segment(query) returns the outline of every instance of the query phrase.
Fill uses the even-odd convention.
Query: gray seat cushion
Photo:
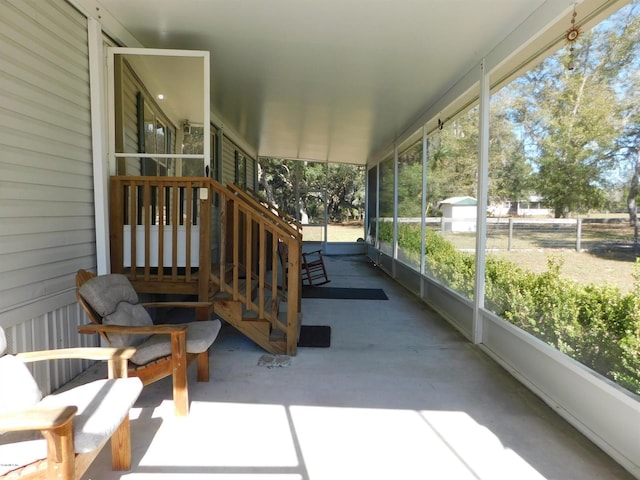
[[[101,317],[105,317],[113,313],[120,302],[126,302],[131,304],[135,304],[139,303],[139,299],[135,290],[127,278],[121,274],[109,274],[94,277],[84,283],[80,288],[80,293],[83,297]]]
[[[103,324],[135,326],[153,325],[153,321],[148,313],[138,301],[138,297],[130,282],[123,274],[111,274],[94,277],[83,284],[79,291],[81,295],[103,319]],[[166,334],[156,335],[123,335],[109,334],[108,336],[113,346],[119,347],[131,345],[136,347],[136,353],[130,360],[137,365],[143,365],[171,354],[171,336]],[[219,320],[188,322],[186,345],[187,353],[201,353],[207,350],[215,340],[219,332],[221,325]]]
[[[141,304],[132,304],[125,302],[120,302],[114,312],[103,318],[103,325],[140,326],[152,326],[153,322],[149,314]],[[112,346],[116,347],[133,346],[138,346],[151,336],[148,334],[119,334],[109,333],[108,337]]]
[[[221,326],[220,320],[215,320],[191,322],[187,324],[186,347],[187,353],[192,353],[197,354],[206,351],[214,342],[220,330]],[[137,365],[143,365],[159,358],[167,356],[171,354],[171,346],[170,335],[153,335],[137,347],[135,355],[130,360]]]
[[[139,302],[138,296],[130,282],[123,274],[110,274],[95,277],[84,283],[79,289],[79,293],[102,318],[105,325],[144,326],[153,325],[153,321],[147,311]],[[118,347],[139,345],[149,338],[149,335],[111,334],[107,335],[112,346]]]

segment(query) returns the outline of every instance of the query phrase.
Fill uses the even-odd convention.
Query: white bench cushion
[[[84,453],[92,451],[104,444],[111,436],[129,412],[142,390],[142,382],[137,378],[114,379],[98,380],[58,394],[49,395],[35,405],[45,407],[74,405],[78,407],[78,412],[74,419],[74,443],[76,453]],[[0,475],[20,467],[47,457],[46,442],[38,432],[10,432],[0,436]]]
[[[58,394],[53,394],[44,398],[38,405],[47,406],[57,406],[74,405],[78,407],[78,412],[74,419],[74,433],[76,453],[85,453],[96,449],[109,439],[129,412],[142,390],[142,383],[140,379],[134,378],[107,379],[94,381]]]
[[[40,401],[42,397],[42,394],[30,372],[22,359],[8,354],[0,357],[0,412],[10,412],[14,410],[21,410]]]

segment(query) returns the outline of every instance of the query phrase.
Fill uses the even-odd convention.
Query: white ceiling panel
[[[100,0],[99,4],[145,47],[205,50],[211,51],[211,110],[262,155],[363,164],[374,153],[391,143],[510,33],[542,6],[551,3],[560,14],[574,4],[568,0],[362,0]]]

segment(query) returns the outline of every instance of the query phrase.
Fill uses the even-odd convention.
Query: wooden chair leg
[[[41,431],[47,442],[47,478],[65,480],[73,480],[75,477],[75,454],[73,442],[73,423],[70,421],[53,430]]]
[[[188,403],[187,363],[186,352],[186,333],[183,331],[176,334],[172,334],[171,337],[172,344],[173,386],[174,411],[176,416],[187,416],[189,408]]]
[[[130,420],[128,414],[114,433],[111,438],[112,466],[113,470],[129,470],[131,466],[131,448],[130,425]]]
[[[198,354],[196,359],[197,365],[197,382],[208,382],[210,377],[209,364],[209,349],[204,352]]]

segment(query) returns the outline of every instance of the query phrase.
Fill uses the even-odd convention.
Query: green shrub
[[[633,392],[640,394],[640,262],[636,269],[634,292],[623,294],[616,286],[590,284],[585,285],[560,277],[562,262],[553,256],[549,258],[546,272],[538,274],[523,269],[511,262],[488,255],[485,266],[485,306],[505,319]],[[474,295],[475,258],[473,254],[459,251],[436,231],[426,229],[425,261],[427,273],[444,284],[470,298]],[[420,225],[398,224],[398,244],[406,255],[414,255],[419,259],[421,247]],[[391,243],[393,239],[393,222],[381,222],[379,232],[381,240]]]
[[[487,307],[512,323],[533,334],[559,350],[636,393],[640,393],[640,303],[635,293],[622,294],[617,287],[606,285],[582,284],[560,277],[561,263],[553,258],[549,259],[548,270],[540,274],[525,271],[514,265],[508,275],[500,275],[494,265],[500,265],[503,273],[509,262],[488,258],[486,279]]]

